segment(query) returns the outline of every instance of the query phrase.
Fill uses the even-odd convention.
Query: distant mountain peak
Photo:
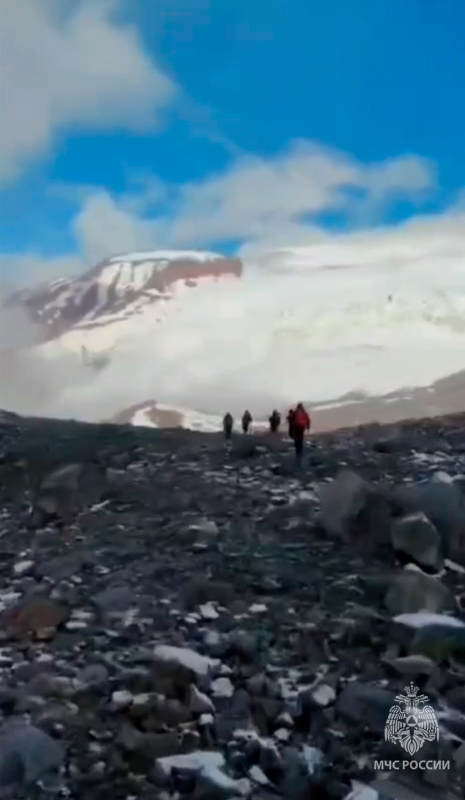
[[[26,308],[32,320],[41,327],[44,340],[55,339],[76,325],[91,326],[98,323],[100,319],[123,314],[127,311],[128,315],[136,314],[143,307],[164,299],[169,299],[172,287],[178,283],[190,288],[206,280],[219,280],[226,277],[241,278],[243,270],[242,260],[235,258],[227,258],[217,253],[200,251],[155,250],[117,254],[102,261],[82,275],[56,280],[37,288],[19,291],[13,294],[10,299],[12,303]]]

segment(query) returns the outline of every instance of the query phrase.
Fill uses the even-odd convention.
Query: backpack
[[[308,416],[303,409],[297,409],[294,415],[293,420],[293,425],[298,428],[306,428],[309,421]]]

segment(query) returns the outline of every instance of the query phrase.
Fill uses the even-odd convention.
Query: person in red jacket
[[[310,429],[311,422],[310,417],[301,402],[296,407],[293,418],[293,434],[296,456],[299,460],[302,456],[305,432]]]

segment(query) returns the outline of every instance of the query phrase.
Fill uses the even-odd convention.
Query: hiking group
[[[289,436],[294,442],[296,456],[299,460],[302,455],[305,436],[306,431],[310,431],[311,420],[309,415],[302,403],[298,403],[296,407],[289,410],[286,420],[288,425],[288,432]],[[223,429],[226,440],[231,440],[234,424],[234,419],[228,411],[223,418]],[[281,415],[275,408],[269,418],[269,429],[271,433],[278,433],[281,423]],[[253,421],[250,411],[246,410],[242,416],[241,421],[242,433],[247,434]]]

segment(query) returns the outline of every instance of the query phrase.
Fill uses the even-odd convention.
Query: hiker
[[[287,417],[288,429],[288,434],[291,439],[295,438],[294,437],[294,425],[293,427],[294,420],[295,410],[291,408],[288,413]]]
[[[278,431],[281,421],[281,416],[278,411],[274,409],[269,419],[270,431],[270,432],[275,433]]]
[[[310,429],[311,422],[309,414],[306,411],[302,403],[299,403],[296,407],[293,418],[293,436],[296,456],[298,460],[302,456],[305,432]]]
[[[246,410],[243,415],[241,420],[243,433],[246,434],[248,433],[249,427],[253,420],[252,416],[249,410]]]
[[[226,439],[231,439],[232,431],[234,422],[231,414],[228,411],[223,418],[223,428],[224,434]]]

